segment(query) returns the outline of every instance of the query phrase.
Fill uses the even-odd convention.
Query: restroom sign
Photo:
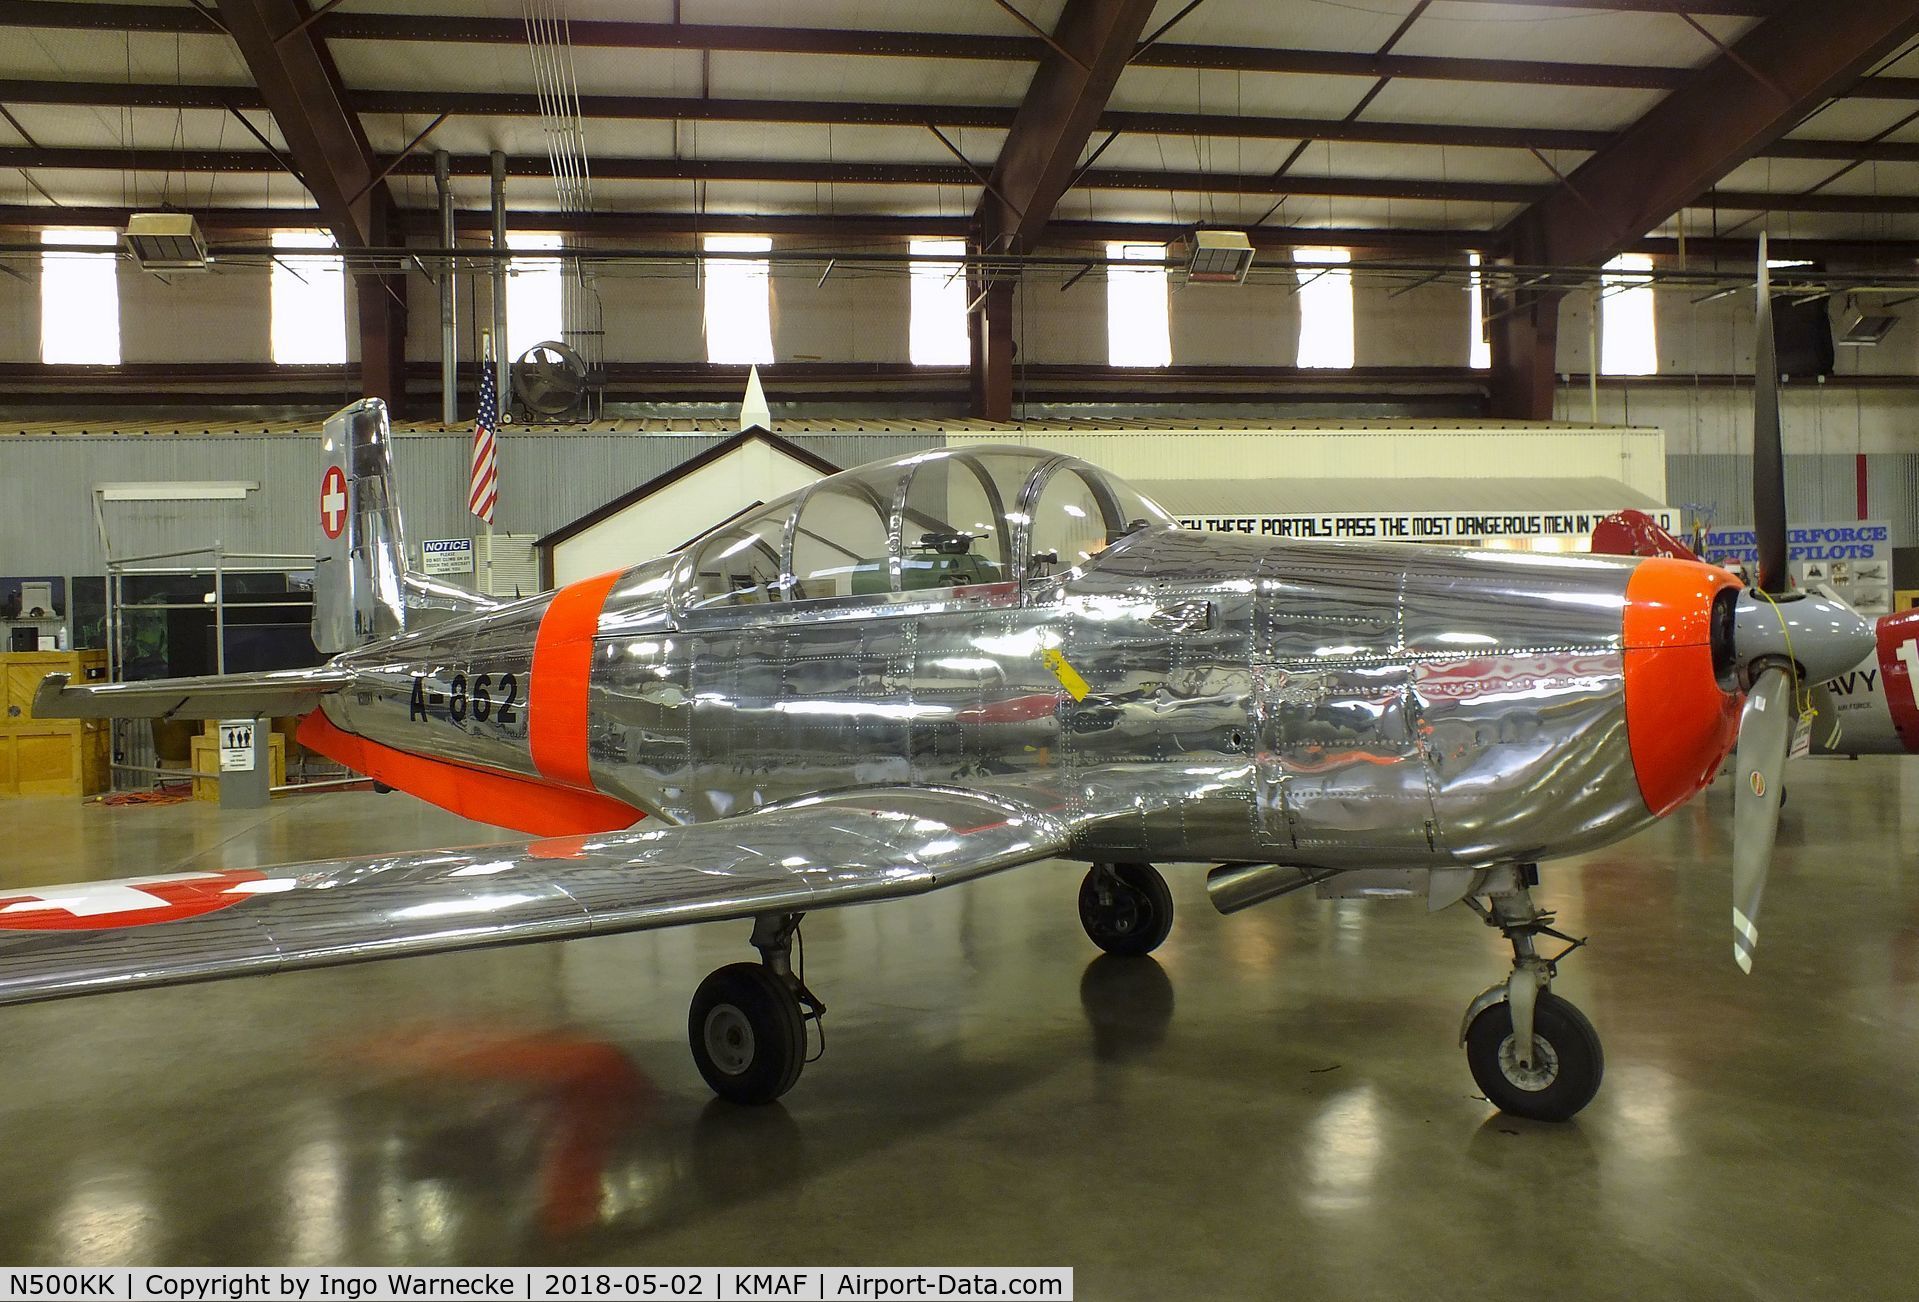
[[[474,541],[470,538],[455,538],[451,539],[427,540],[422,544],[423,571],[430,575],[449,575],[472,574],[474,570]]]
[[[254,719],[225,721],[219,723],[220,765],[221,771],[251,771],[255,769],[255,732],[260,725]]]

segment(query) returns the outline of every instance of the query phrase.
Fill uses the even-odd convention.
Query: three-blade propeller
[[[1854,666],[1874,649],[1871,626],[1834,593],[1808,594],[1790,590],[1777,363],[1772,323],[1766,236],[1761,233],[1758,254],[1753,479],[1758,568],[1754,588],[1740,594],[1735,607],[1733,643],[1738,672],[1748,694],[1740,718],[1736,757],[1738,784],[1735,792],[1733,874],[1734,956],[1742,971],[1750,972],[1758,935],[1757,923],[1777,833],[1785,765],[1791,752],[1804,686],[1822,683]]]

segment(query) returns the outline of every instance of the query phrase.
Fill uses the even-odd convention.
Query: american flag
[[[498,493],[498,453],[496,433],[498,423],[497,368],[496,364],[483,366],[483,376],[470,460],[469,512],[488,524],[492,524]]]

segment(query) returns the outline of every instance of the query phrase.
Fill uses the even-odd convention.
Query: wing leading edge
[[[1068,846],[1069,824],[1038,805],[1015,797],[938,789],[886,788],[819,797],[716,822],[490,847],[39,888],[0,896],[0,1005],[504,944],[560,939],[823,908],[913,895],[1056,854]]]

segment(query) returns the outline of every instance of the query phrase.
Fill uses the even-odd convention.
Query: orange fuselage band
[[[588,690],[598,624],[606,599],[620,575],[616,572],[573,583],[556,591],[539,625],[533,654],[527,714],[531,757],[537,770],[551,781],[590,791],[593,787],[588,759]]]
[[[1736,737],[1739,697],[1722,689],[1715,678],[1711,641],[1711,610],[1717,592],[1738,585],[1737,578],[1719,567],[1675,559],[1652,558],[1641,562],[1629,580],[1623,617],[1626,724],[1636,780],[1649,812],[1662,817],[1709,785]]]

